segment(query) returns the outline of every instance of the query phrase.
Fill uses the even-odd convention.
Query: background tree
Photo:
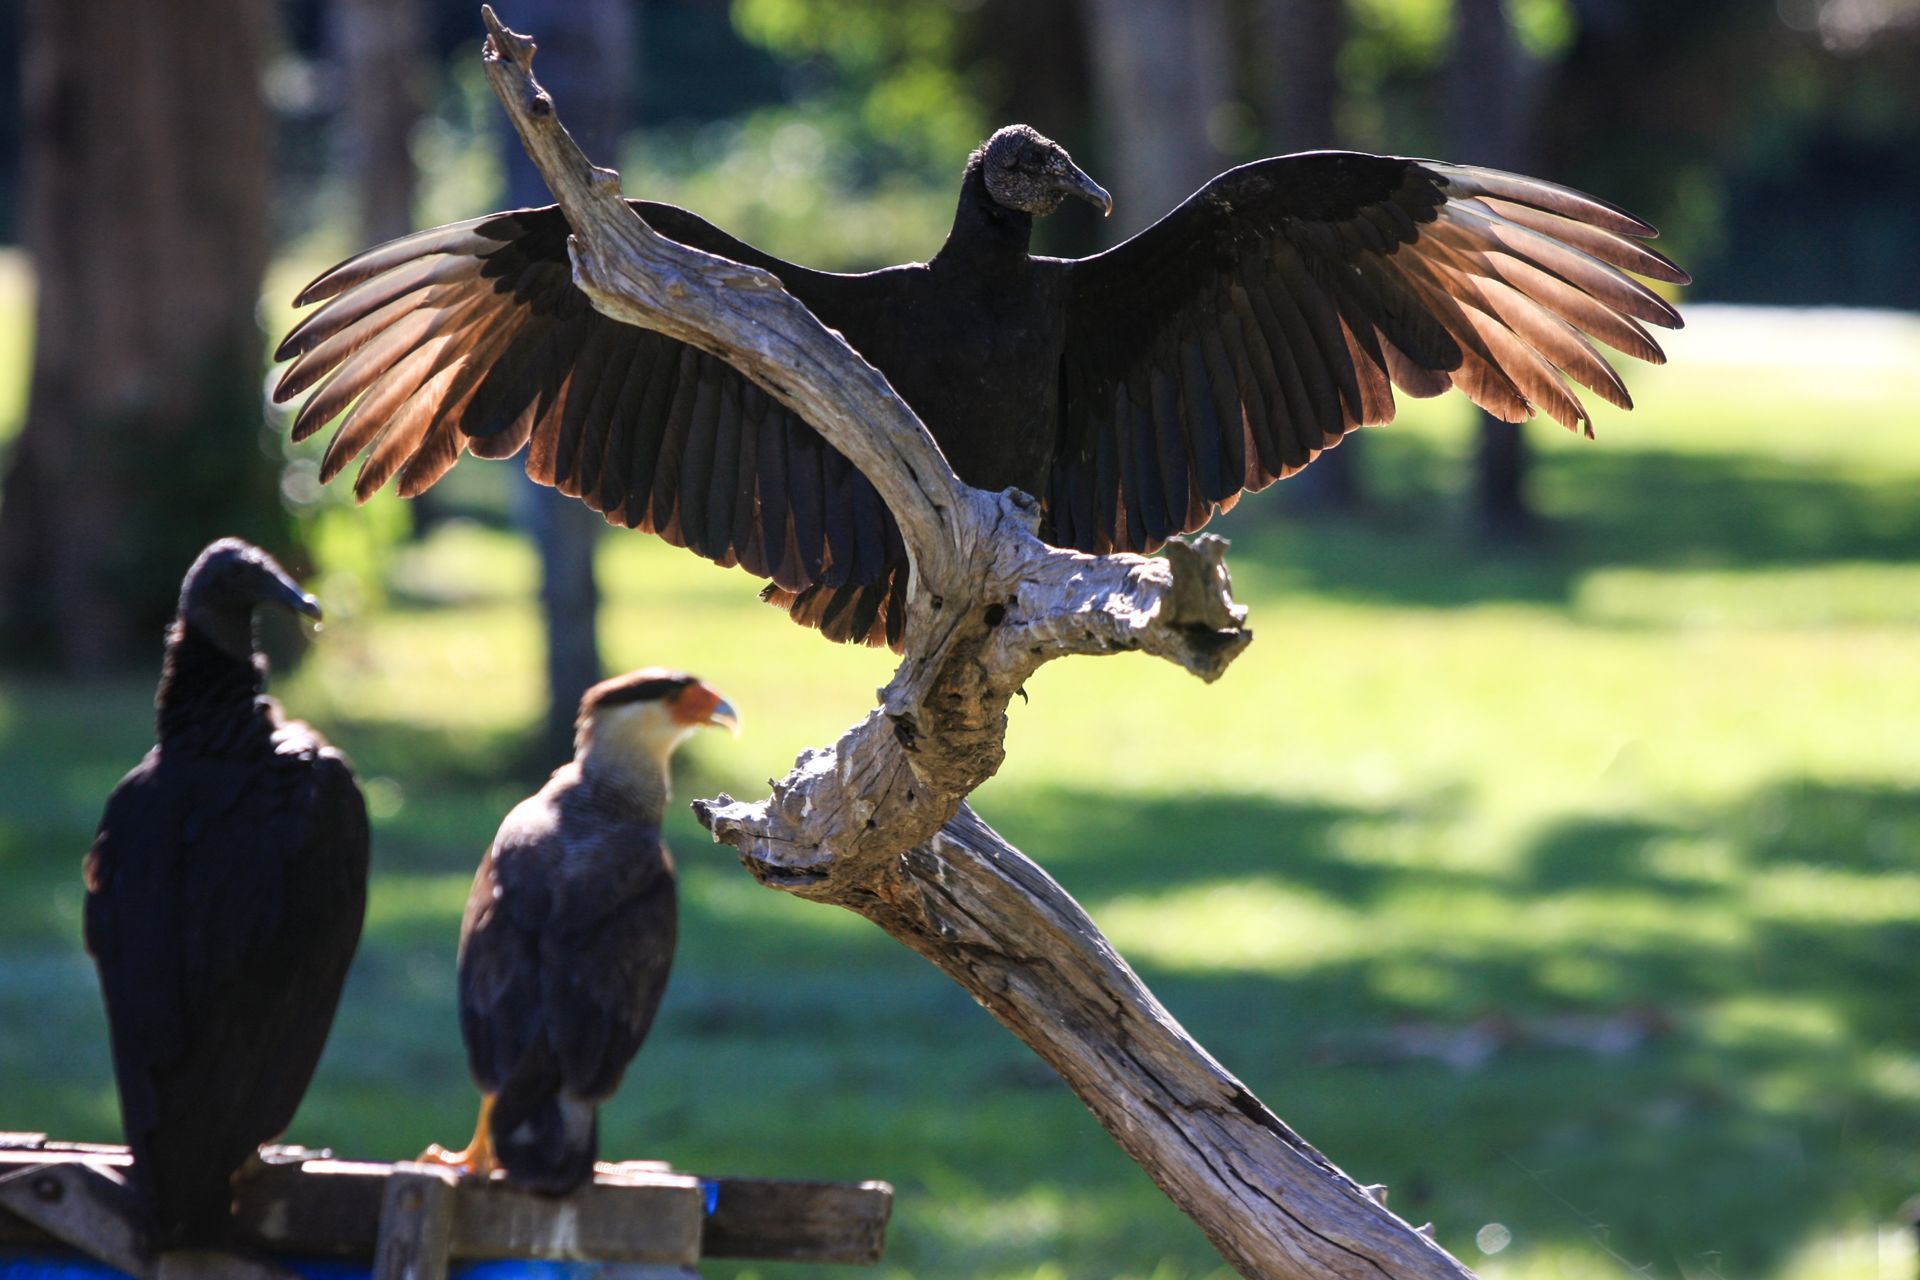
[[[1452,156],[1460,161],[1520,172],[1529,172],[1524,104],[1531,100],[1536,80],[1515,41],[1506,0],[1453,0],[1452,48],[1446,76],[1447,120]],[[1523,424],[1503,422],[1480,410],[1474,462],[1473,515],[1480,532],[1492,539],[1529,537],[1538,529],[1527,491],[1527,452]]]
[[[599,593],[594,574],[594,551],[605,520],[579,502],[534,483],[516,465],[513,482],[513,513],[538,548],[541,570],[540,598],[546,637],[547,706],[542,737],[543,755],[557,758],[570,752],[574,711],[584,690],[601,677],[602,665],[597,637]],[[524,0],[516,7],[515,21],[541,33],[544,82],[569,103],[569,124],[582,146],[602,155],[614,155],[628,117],[636,42],[630,0]],[[551,204],[552,196],[521,145],[503,123],[500,140],[506,165],[508,208]]]
[[[1261,113],[1266,150],[1275,154],[1345,146],[1338,122],[1339,60],[1349,26],[1346,0],[1263,0],[1254,16],[1260,62],[1252,77]],[[1351,512],[1361,505],[1364,434],[1354,434],[1289,481],[1280,493],[1287,509],[1298,512]]]
[[[411,143],[424,108],[426,65],[423,0],[338,0],[331,11],[333,44],[341,89],[338,128],[342,170],[353,190],[359,241],[372,245],[402,235],[413,228],[416,175]]]
[[[1107,239],[1115,241],[1147,227],[1222,168],[1218,113],[1230,94],[1224,0],[1084,0],[1084,27],[1088,37],[1104,160],[1102,183],[1117,195]]]
[[[258,387],[264,352],[256,311],[268,250],[273,121],[259,88],[271,17],[264,0],[181,0],[165,5],[114,6],[31,0],[24,16],[24,238],[38,272],[34,351],[26,422],[10,456],[0,503],[0,597],[12,652],[74,672],[96,672],[134,658],[146,661],[170,612],[181,567],[212,537],[236,533],[284,552],[290,530],[277,493],[278,449],[264,434]]]

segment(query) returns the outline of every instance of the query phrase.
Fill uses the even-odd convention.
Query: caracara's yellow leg
[[[475,1131],[467,1147],[459,1151],[449,1151],[438,1144],[431,1145],[419,1158],[419,1162],[438,1164],[464,1170],[467,1174],[483,1178],[490,1176],[497,1164],[490,1137],[490,1118],[494,1103],[494,1095],[483,1095]]]

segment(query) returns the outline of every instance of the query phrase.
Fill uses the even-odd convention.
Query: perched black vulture
[[[1049,541],[1092,552],[1150,550],[1308,462],[1354,427],[1391,420],[1394,388],[1422,397],[1456,386],[1495,416],[1517,422],[1539,408],[1566,426],[1592,429],[1571,380],[1617,406],[1631,405],[1624,385],[1591,340],[1656,364],[1664,357],[1642,324],[1679,327],[1675,309],[1627,273],[1683,284],[1687,274],[1643,244],[1654,228],[1616,208],[1564,187],[1495,170],[1349,152],[1311,152],[1262,160],[1222,173],[1161,221],[1112,250],[1076,261],[1029,255],[1031,224],[1070,195],[1112,205],[1060,147],[1022,125],[997,131],[967,162],[954,227],[933,260],[857,275],[826,274],[772,258],[676,206],[634,202],[653,228],[683,243],[765,269],[881,370],[930,428],[960,478],[983,489],[1016,486],[1041,499]],[[713,355],[599,315],[571,281],[565,215],[552,207],[502,213],[418,233],[361,254],[317,278],[297,301],[326,303],[285,338],[277,400],[315,388],[292,428],[300,440],[346,411],[321,467],[328,479],[366,451],[354,490],[364,499],[397,474],[403,495],[428,488],[467,448],[484,457],[508,457],[529,443],[528,472],[621,522],[773,581],[769,595],[834,638],[899,642],[906,560],[895,524],[869,483],[798,418]]]
[[[717,692],[687,674],[649,668],[602,682],[583,695],[577,725],[575,757],[506,817],[477,872],[463,922],[459,953],[459,1000],[463,1038],[482,1101],[473,1140],[462,1152],[433,1147],[422,1157],[484,1176],[501,1167],[513,1184],[545,1194],[564,1194],[590,1178],[597,1151],[597,1107],[613,1094],[651,1027],[668,979],[677,933],[674,864],[661,838],[673,751],[702,724],[738,728],[738,714]]]
[[[283,718],[279,704],[263,693],[268,666],[253,646],[253,610],[271,603],[318,619],[321,611],[268,554],[236,538],[207,546],[186,576],[157,689],[157,744],[112,792],[85,865],[85,939],[100,974],[134,1183],[149,1207],[161,1247],[218,1245],[229,1223],[232,1175],[261,1145],[284,1132],[308,1086],[330,1027],[364,917],[369,837],[365,806],[347,761],[310,726]]]

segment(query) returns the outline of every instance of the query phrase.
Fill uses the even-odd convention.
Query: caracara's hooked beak
[[[1060,188],[1067,193],[1086,200],[1100,207],[1104,216],[1110,216],[1113,208],[1113,199],[1107,191],[1076,166],[1069,163],[1068,172],[1060,178]]]
[[[736,738],[740,735],[741,719],[739,712],[717,691],[702,682],[696,682],[685,688],[674,703],[673,716],[680,723],[699,726],[726,727]]]

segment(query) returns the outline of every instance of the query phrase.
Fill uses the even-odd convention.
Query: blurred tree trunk
[[[1338,58],[1347,34],[1346,0],[1262,0],[1258,34],[1264,52],[1260,63],[1267,72],[1258,88],[1270,153],[1341,147],[1336,112],[1339,97]],[[1356,432],[1287,482],[1279,492],[1284,509],[1298,514],[1351,513],[1363,505],[1364,438]]]
[[[1346,0],[1263,0],[1259,14],[1259,38],[1263,48],[1260,64],[1266,73],[1256,88],[1271,149],[1276,154],[1340,146],[1336,117],[1339,88],[1337,61],[1347,33]]]
[[[1505,0],[1453,0],[1453,48],[1447,76],[1448,126],[1454,160],[1521,172],[1527,169],[1524,109],[1529,92],[1528,70],[1513,35]],[[1533,537],[1539,530],[1527,492],[1528,454],[1522,424],[1503,422],[1481,411],[1474,465],[1474,519],[1483,535],[1498,540]]]
[[[413,230],[413,209],[417,180],[411,145],[424,108],[425,34],[421,0],[336,0],[331,12],[342,94],[339,130],[343,166],[356,196],[357,242],[370,245],[392,239]]]
[[[291,527],[278,500],[278,449],[266,435],[261,408],[262,338],[255,312],[269,248],[268,204],[274,126],[260,87],[271,13],[266,0],[171,0],[165,5],[29,0],[24,12],[24,240],[37,272],[34,351],[27,415],[0,490],[0,605],[12,654],[84,674],[152,657],[185,569],[203,542],[231,532],[284,549]]]
[[[371,246],[402,236],[414,229],[418,174],[411,147],[429,96],[430,64],[426,49],[425,0],[333,0],[330,37],[338,88],[337,140],[339,165],[354,196],[356,244]],[[422,537],[441,516],[443,499],[438,488],[429,488],[406,505],[414,538]]]
[[[592,559],[605,520],[578,501],[530,481],[516,468],[515,514],[538,549],[542,570],[541,600],[547,643],[548,704],[543,735],[544,754],[550,757],[571,756],[574,717],[581,694],[602,675],[596,630],[599,598]],[[635,43],[631,0],[516,0],[511,15],[515,27],[540,33],[540,82],[568,105],[568,126],[587,154],[615,160],[629,110]],[[553,199],[525,150],[503,120],[500,140],[508,178],[508,202],[514,207],[548,204]]]
[[[1209,123],[1229,94],[1228,40],[1223,0],[1083,0],[1103,141],[1102,182],[1115,193],[1115,211],[1106,234],[1116,241],[1158,220],[1224,166],[1224,156],[1210,136]]]

